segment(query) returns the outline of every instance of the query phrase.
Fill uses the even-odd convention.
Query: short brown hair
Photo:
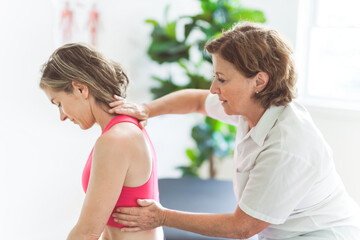
[[[102,54],[86,44],[76,43],[70,43],[63,46],[54,51],[47,62],[43,66],[41,71],[42,75],[40,83],[41,89],[50,88],[56,91],[63,91],[70,93],[73,91],[72,82],[73,81],[86,85],[89,89],[89,91],[94,97],[97,102],[107,104],[114,101],[113,96],[115,94],[122,97],[126,97],[126,91],[129,81],[127,76],[123,71],[122,67],[116,62],[106,59]]]
[[[206,51],[210,54],[218,54],[227,61],[233,64],[238,71],[248,78],[254,77],[259,72],[266,72],[269,76],[269,80],[267,86],[260,92],[253,96],[254,100],[266,109],[272,105],[278,106],[281,105],[287,105],[296,96],[296,76],[294,64],[292,57],[293,51],[277,31],[265,28],[263,25],[249,22],[244,22],[238,24],[232,29],[223,33],[220,37],[207,43],[205,47]]]

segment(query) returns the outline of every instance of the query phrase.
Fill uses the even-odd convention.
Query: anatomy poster
[[[96,0],[53,0],[55,13],[54,16],[55,17],[54,24],[54,42],[57,47],[70,42],[84,42],[90,44],[94,46],[98,45],[98,38],[100,22],[100,17],[101,17]]]

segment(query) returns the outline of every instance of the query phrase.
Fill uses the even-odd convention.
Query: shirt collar
[[[279,116],[283,111],[285,107],[286,106],[270,106],[264,113],[257,124],[252,130],[250,134],[250,135],[253,140],[258,146],[262,146],[266,137],[277,120]]]

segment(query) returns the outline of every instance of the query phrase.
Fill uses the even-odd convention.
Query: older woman
[[[99,239],[102,234],[102,239],[117,240],[130,239],[158,240],[163,239],[162,229],[158,228],[142,232],[130,233],[121,231],[122,225],[113,221],[111,217],[115,207],[122,206],[137,206],[136,199],[141,198],[150,198],[158,201],[158,185],[156,169],[156,159],[154,150],[146,131],[140,129],[137,120],[127,116],[110,114],[108,105],[115,93],[125,98],[128,79],[120,65],[105,58],[102,54],[83,44],[67,44],[56,50],[51,56],[47,63],[43,66],[40,87],[44,90],[51,102],[58,107],[61,121],[68,119],[77,124],[83,129],[88,129],[96,123],[101,127],[102,135],[98,138],[85,166],[82,178],[82,184],[86,195],[79,219],[77,223],[68,236],[67,240],[77,240],[82,239],[86,240]]]
[[[349,197],[335,169],[330,149],[305,108],[298,103],[293,102],[296,79],[292,55],[292,51],[276,31],[268,29],[261,25],[249,23],[240,23],[217,39],[210,42],[206,45],[207,52],[212,55],[215,78],[209,91],[203,90],[185,90],[173,93],[148,103],[140,105],[127,102],[119,98],[111,104],[111,113],[129,113],[133,110],[133,116],[141,120],[164,114],[180,114],[198,112],[230,124],[237,126],[236,144],[234,154],[234,164],[233,181],[235,196],[238,202],[233,214],[198,214],[178,211],[165,208],[155,201],[139,200],[140,208],[119,208],[118,213],[114,214],[115,221],[130,226],[123,231],[134,231],[145,230],[160,226],[167,226],[210,236],[245,239],[259,233],[259,239],[334,239],[351,240],[360,239],[359,208]]]

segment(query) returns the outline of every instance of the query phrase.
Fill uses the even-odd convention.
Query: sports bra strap
[[[136,119],[126,115],[117,115],[111,120],[105,128],[102,133],[103,134],[107,131],[114,125],[121,122],[129,122],[134,124],[139,127],[139,124],[137,120]]]

